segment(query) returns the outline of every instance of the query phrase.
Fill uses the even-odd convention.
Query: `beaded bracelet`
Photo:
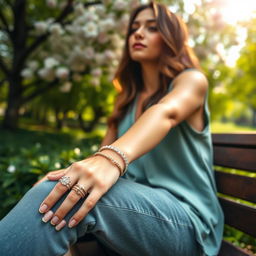
[[[99,149],[99,153],[100,152],[106,149],[113,151],[119,155],[123,161],[125,168],[124,166],[124,171],[122,172],[123,174],[127,171],[128,165],[128,160],[125,154],[116,147],[115,147],[111,145],[105,145],[107,146],[103,146]]]
[[[111,157],[107,155],[104,155],[106,154],[99,152],[97,152],[93,155],[98,156],[96,155],[101,156],[105,158],[111,162],[111,163],[117,167],[120,173],[120,176],[124,175],[123,174],[122,169],[119,163]]]

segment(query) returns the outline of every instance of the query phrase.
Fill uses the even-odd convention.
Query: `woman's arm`
[[[176,78],[173,84],[173,90],[160,100],[160,102],[152,106],[146,110],[129,130],[121,137],[115,141],[112,145],[117,147],[126,154],[130,162],[136,159],[149,151],[157,145],[166,135],[170,129],[189,117],[203,106],[208,86],[207,80],[203,74],[197,71],[187,71]]]
[[[158,103],[146,110],[131,128],[121,137],[111,144],[117,147],[121,150],[126,153],[130,162],[134,160],[152,149],[164,138],[170,129],[193,114],[201,109],[204,103],[207,89],[207,80],[200,72],[194,71],[189,71],[180,75],[175,81],[173,90],[169,93]],[[74,163],[66,169],[65,176],[69,177],[71,181],[70,187],[73,187],[77,183],[83,186],[85,190],[90,192],[80,209],[73,215],[69,221],[69,227],[74,227],[80,222],[95,205],[100,198],[115,184],[119,176],[119,172],[117,168],[106,159],[100,156],[96,156]],[[66,223],[64,218],[73,206],[82,198],[72,189],[55,213],[51,213],[51,216],[56,216],[56,222],[50,221],[54,225],[60,225],[62,228]],[[68,188],[59,182],[41,204],[39,211],[42,213],[49,211],[56,202],[67,192]],[[124,165],[114,152],[108,150],[106,154],[110,155],[124,167]],[[109,131],[104,144],[111,141],[114,137],[113,131]]]

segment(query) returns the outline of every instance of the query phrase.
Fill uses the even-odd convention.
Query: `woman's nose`
[[[144,37],[144,35],[142,27],[138,28],[135,32],[135,34],[134,34],[136,39],[140,39]]]

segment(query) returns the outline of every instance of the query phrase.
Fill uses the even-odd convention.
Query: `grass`
[[[225,122],[225,123],[213,121],[211,124],[211,131],[215,133],[221,133],[244,132],[255,132],[256,134],[256,127],[252,127],[244,126],[237,125],[231,122]]]

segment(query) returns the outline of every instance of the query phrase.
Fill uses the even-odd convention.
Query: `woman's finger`
[[[50,180],[57,180],[61,178],[62,176],[66,174],[67,170],[68,169],[59,169],[61,170],[49,172],[47,175],[47,178]]]
[[[44,213],[51,209],[54,205],[77,181],[78,180],[78,176],[77,173],[68,171],[70,172],[67,172],[62,181],[57,183],[49,194],[44,200],[41,204],[39,210],[40,213]]]
[[[33,186],[37,185],[46,180],[56,180],[60,179],[64,174],[65,176],[66,170],[67,169],[59,169],[61,170],[52,171],[48,173],[42,178],[35,183],[34,182]]]
[[[74,206],[79,200],[87,195],[87,191],[90,186],[89,184],[85,185],[81,185],[79,181],[79,184],[77,184],[75,185],[67,196],[66,198],[55,212],[51,222],[52,225],[56,225],[62,221],[67,214]]]
[[[69,221],[68,226],[69,228],[73,228],[75,226],[88,214],[90,210],[94,208],[94,207],[98,201],[103,195],[102,191],[98,189],[93,189],[91,193],[88,196],[78,211],[73,215]]]

